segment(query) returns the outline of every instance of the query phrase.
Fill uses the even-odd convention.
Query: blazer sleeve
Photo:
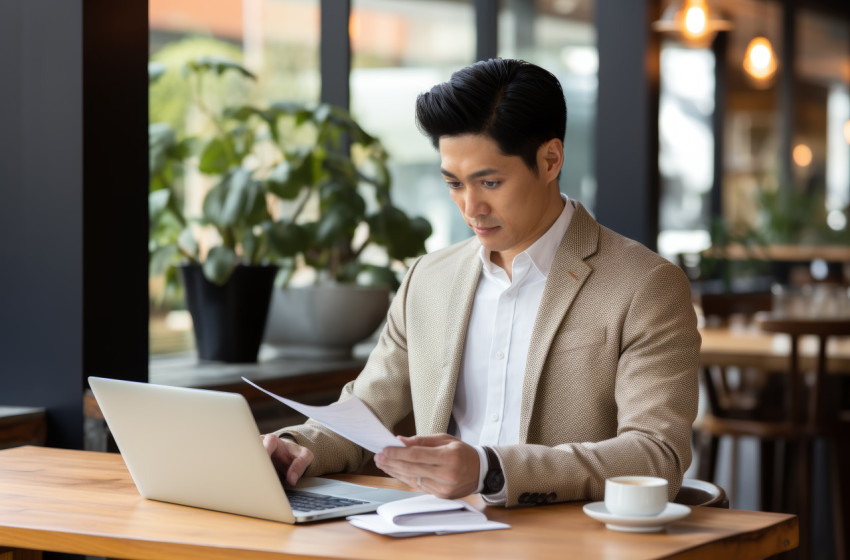
[[[384,326],[375,349],[371,352],[365,367],[355,380],[345,385],[337,402],[342,402],[355,395],[363,401],[386,427],[391,430],[412,411],[406,332],[406,303],[410,282],[420,261],[418,259],[408,271],[392,303]],[[297,443],[310,449],[314,454],[314,459],[305,473],[308,477],[332,473],[357,471],[372,457],[372,453],[312,420],[304,424],[284,428],[274,433],[278,435],[286,433],[294,438]]]
[[[620,332],[619,353],[615,374],[616,436],[597,442],[570,442],[552,446],[527,444],[501,446],[496,448],[505,473],[507,488],[507,506],[526,505],[559,501],[603,499],[605,478],[623,475],[651,475],[668,479],[670,500],[677,494],[683,475],[691,460],[690,433],[697,410],[698,391],[697,374],[700,340],[690,296],[689,283],[679,268],[666,261],[651,269],[634,292]],[[585,370],[588,376],[595,375],[594,364],[588,363]]]

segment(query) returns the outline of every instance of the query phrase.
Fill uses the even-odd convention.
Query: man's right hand
[[[264,434],[263,439],[263,444],[270,456],[274,465],[278,472],[284,475],[287,483],[294,486],[301,477],[314,458],[312,451],[288,439],[281,438],[274,434]]]

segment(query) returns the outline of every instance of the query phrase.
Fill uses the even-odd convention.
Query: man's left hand
[[[397,436],[406,447],[387,447],[375,456],[375,462],[378,467],[391,476],[406,483],[411,486],[441,498],[455,499],[470,495],[477,490],[479,482],[479,456],[475,448],[447,434],[409,437]]]

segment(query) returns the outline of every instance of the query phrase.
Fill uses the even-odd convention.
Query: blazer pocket
[[[551,348],[550,355],[562,355],[574,352],[578,349],[593,346],[600,347],[606,343],[606,326],[599,326],[585,330],[573,330],[563,333],[556,339]]]

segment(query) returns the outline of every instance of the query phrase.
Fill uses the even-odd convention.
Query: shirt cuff
[[[484,486],[484,482],[488,469],[488,462],[486,454],[482,446],[476,445],[472,445],[477,452],[479,457],[479,476],[478,485],[474,493],[480,493]]]

